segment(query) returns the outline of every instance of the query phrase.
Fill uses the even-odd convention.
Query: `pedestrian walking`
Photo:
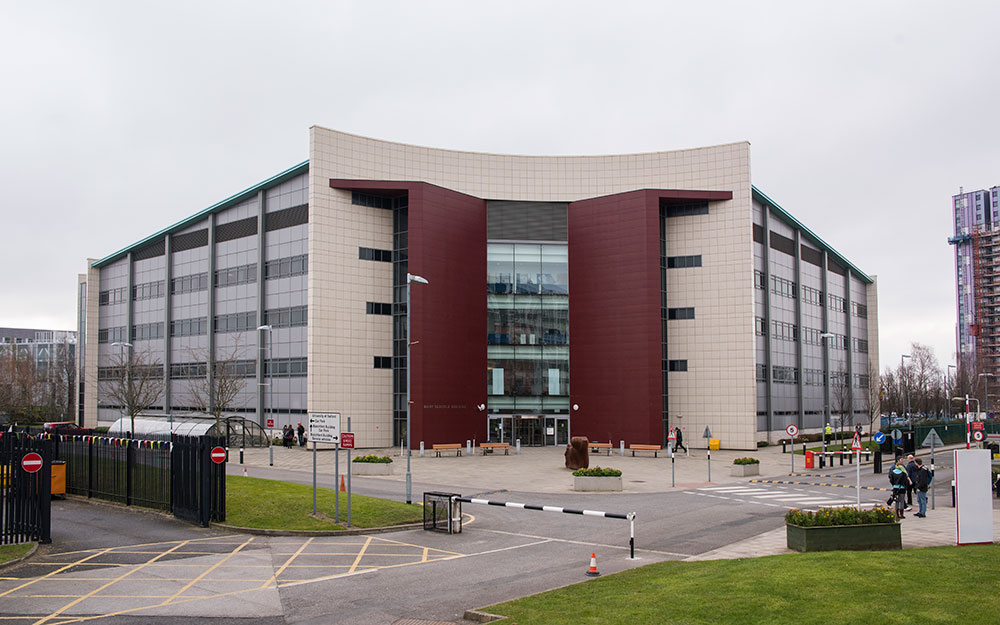
[[[918,504],[918,511],[915,515],[916,517],[925,518],[927,506],[927,492],[933,478],[933,474],[928,468],[924,467],[921,459],[918,458],[914,460],[915,470],[911,478],[914,490],[916,491]]]
[[[912,478],[916,470],[915,456],[912,454],[907,455],[907,461],[905,467],[908,475],[910,476],[911,480],[906,489],[906,510],[909,511],[912,509],[912,497],[913,489]]]
[[[899,457],[888,475],[893,491],[892,499],[897,517],[901,519],[905,518],[904,512],[906,507],[905,500],[905,495],[907,486],[910,482],[902,457]]]
[[[305,429],[302,423],[300,421],[297,426],[296,431],[298,440],[298,444],[301,448],[305,446]]]
[[[684,449],[685,453],[689,453],[688,449],[683,443],[683,435],[681,429],[678,427],[675,428],[676,440],[675,451],[678,449]]]
[[[291,448],[294,435],[293,429],[290,424],[286,424],[283,428],[283,447]]]

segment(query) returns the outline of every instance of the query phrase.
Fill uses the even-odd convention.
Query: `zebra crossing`
[[[856,505],[857,500],[840,497],[814,490],[794,490],[781,487],[763,488],[752,486],[729,485],[723,486],[702,487],[684,492],[690,495],[744,502],[759,505],[781,508],[814,510],[823,507],[832,507]],[[870,506],[879,505],[878,501],[862,501],[862,506]]]

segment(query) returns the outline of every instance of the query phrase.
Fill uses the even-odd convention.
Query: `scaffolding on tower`
[[[1000,285],[1000,257],[999,231],[978,226],[971,232],[971,244],[973,275],[974,322],[970,327],[970,333],[975,339],[975,357],[979,372],[997,375],[1000,371],[1000,308],[997,304],[997,290]]]

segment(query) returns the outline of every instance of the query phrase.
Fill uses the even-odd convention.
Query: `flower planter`
[[[830,551],[835,550],[901,550],[901,525],[897,523],[827,526],[804,527],[786,524],[787,547],[800,552]]]
[[[621,476],[608,476],[602,477],[580,476],[574,476],[574,491],[622,491],[622,480]]]
[[[392,463],[351,462],[351,471],[353,475],[364,476],[369,476],[392,475]]]
[[[759,475],[759,463],[755,463],[753,464],[731,465],[731,476],[736,477],[742,477]]]

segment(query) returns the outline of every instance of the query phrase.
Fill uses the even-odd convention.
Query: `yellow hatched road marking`
[[[261,586],[262,589],[267,587],[273,584],[276,585],[278,576],[286,569],[287,569],[298,555],[302,553],[313,540],[313,538],[309,538],[306,542],[302,544],[298,550],[276,571],[272,575],[268,582]]]
[[[25,583],[8,590],[4,592],[0,593],[0,597],[3,597],[20,589],[31,585],[39,581],[49,578],[73,567],[76,564],[70,564],[53,571],[44,576],[35,578]],[[93,554],[84,559],[82,562],[104,554],[111,550],[110,548]]]
[[[364,556],[366,551],[371,543],[372,541],[372,537],[367,537],[366,541],[357,555],[355,559],[348,572],[349,573],[353,573]]]
[[[221,560],[203,572],[192,580],[173,595],[164,601],[161,605],[166,605],[170,603],[190,588],[237,554],[254,540],[254,536],[250,536],[246,541],[241,544],[229,553]]]

